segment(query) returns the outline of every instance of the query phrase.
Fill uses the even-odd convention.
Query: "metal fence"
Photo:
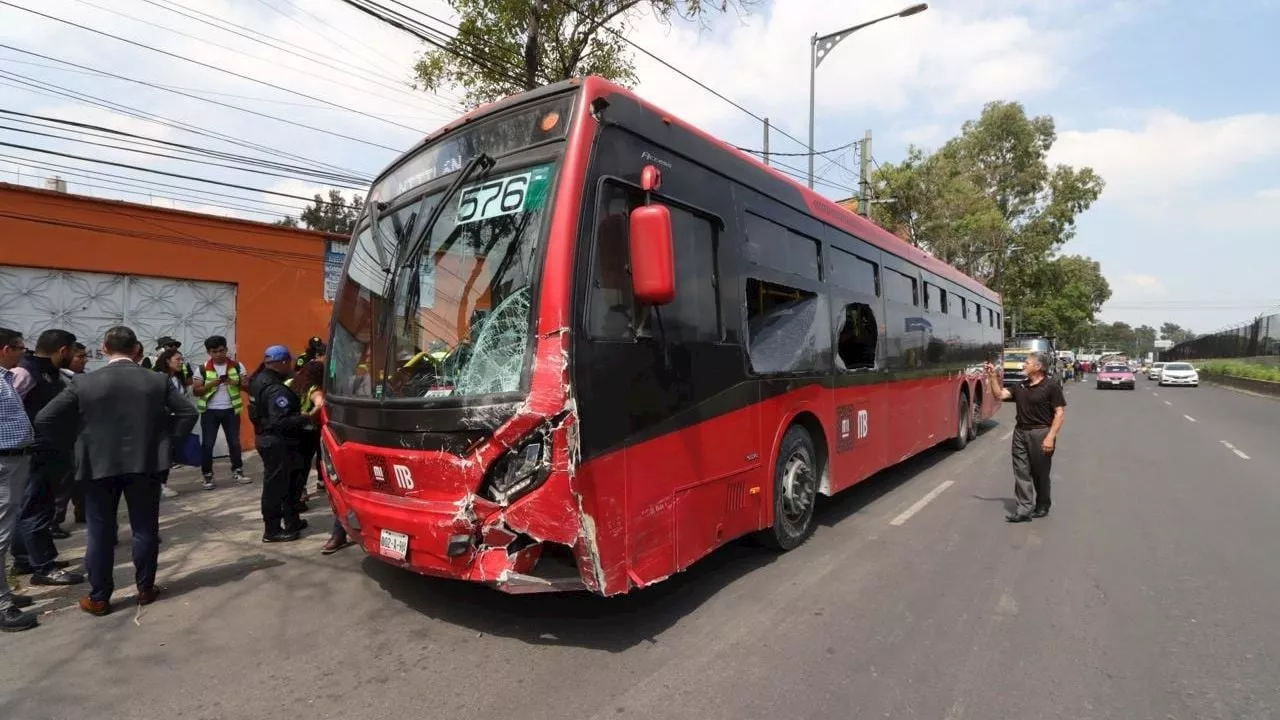
[[[1230,358],[1265,358],[1275,362],[1280,356],[1280,313],[1259,317],[1245,324],[1180,343],[1160,353],[1161,360],[1225,359]]]

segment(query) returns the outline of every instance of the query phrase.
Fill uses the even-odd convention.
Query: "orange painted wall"
[[[311,335],[326,335],[332,306],[323,299],[325,239],[337,236],[261,223],[9,185],[0,183],[0,265],[9,265],[236,283],[237,345],[233,350],[250,371],[257,366],[267,345],[282,343],[297,352]],[[245,417],[242,439],[246,448],[252,447],[252,428]]]

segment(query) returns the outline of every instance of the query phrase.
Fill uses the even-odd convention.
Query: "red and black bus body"
[[[544,88],[485,107],[436,133],[381,176],[380,183],[416,154],[471,125],[572,96],[571,121],[562,140],[497,158],[493,177],[538,155],[557,166],[532,282],[531,344],[518,391],[469,397],[378,399],[328,391],[323,437],[326,480],[338,518],[365,551],[419,573],[491,584],[510,593],[579,588],[611,596],[663,580],[734,538],[776,527],[784,493],[805,470],[783,455],[803,445],[819,493],[829,496],[946,439],[963,448],[975,424],[996,412],[981,383],[981,365],[1001,352],[1003,327],[998,295],[915,247],[607,81],[588,77]],[[670,208],[676,296],[662,307],[637,304],[631,290],[627,217],[636,208],[656,203]],[[335,307],[333,351],[345,333],[377,345],[376,333],[352,320],[360,291],[343,286]],[[387,558],[384,532],[407,541]],[[494,491],[517,474],[519,492]],[[398,202],[376,193],[369,202]]]

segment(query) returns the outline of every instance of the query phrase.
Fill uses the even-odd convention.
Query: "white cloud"
[[[1122,275],[1119,279],[1119,284],[1123,290],[1129,290],[1127,294],[1162,295],[1166,294],[1166,287],[1160,279],[1152,275],[1139,273],[1130,273]]]
[[[1051,161],[1094,168],[1107,182],[1103,200],[1152,200],[1180,198],[1189,205],[1187,192],[1203,193],[1205,188],[1253,163],[1273,161],[1280,155],[1280,114],[1248,114],[1198,121],[1164,110],[1149,112],[1140,127],[1061,132],[1050,154]]]
[[[973,0],[935,5],[927,12],[860,30],[837,46],[819,67],[816,93],[818,117],[830,117],[860,110],[898,111],[918,104],[934,110],[974,105],[1001,97],[1027,98],[1052,88],[1061,79],[1073,17],[1043,4],[1032,6],[1013,0],[1002,2]],[[778,124],[798,135],[807,118],[809,41],[814,31],[831,32],[902,8],[903,0],[839,3],[828,0],[788,0],[731,26],[720,25],[713,34],[686,24],[666,25],[645,17],[628,37],[755,111],[778,119]],[[713,125],[739,112],[641,54],[635,59],[642,82],[638,91],[657,104],[671,108],[695,124]]]

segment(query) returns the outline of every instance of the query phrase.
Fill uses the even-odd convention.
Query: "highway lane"
[[[1266,448],[1247,462],[1220,445],[1218,435],[1243,435],[1259,418],[1280,420],[1280,404],[1239,406],[1239,398],[1180,390],[1164,405],[1165,393],[1100,391],[1081,383],[1068,386],[1069,416],[1055,466],[1055,504],[1051,517],[1018,526],[1001,521],[1013,493],[1007,440],[1013,408],[1007,407],[962,454],[937,448],[824,504],[819,530],[807,545],[783,556],[735,543],[664,584],[613,601],[584,596],[509,597],[480,588],[410,576],[349,551],[329,559],[295,549],[258,571],[233,577],[211,575],[206,585],[150,607],[136,625],[131,608],[99,621],[72,611],[47,617],[40,629],[7,638],[0,666],[0,716],[13,718],[114,717],[163,716],[253,718],[290,711],[317,718],[681,718],[850,717],[1203,719],[1275,717],[1280,711],[1280,564],[1270,559],[1280,540],[1280,480],[1265,473]]]
[[[1277,440],[1277,421],[1280,417],[1280,399],[1264,397],[1206,383],[1197,388],[1175,387],[1158,387],[1156,383],[1139,380],[1139,386],[1159,399],[1162,405],[1194,418],[1199,422],[1210,423],[1204,430],[1212,433],[1219,444],[1224,440],[1251,458],[1256,457],[1260,464],[1280,465],[1280,444]]]

